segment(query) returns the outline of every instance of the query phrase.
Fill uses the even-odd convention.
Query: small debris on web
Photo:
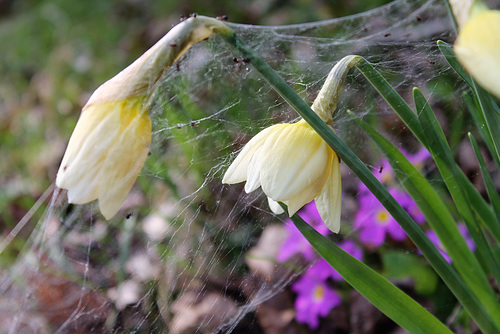
[[[217,20],[224,21],[228,21],[229,19],[227,15],[224,15],[216,17]]]

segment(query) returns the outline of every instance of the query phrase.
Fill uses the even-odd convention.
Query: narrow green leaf
[[[473,87],[473,82],[472,78],[461,65],[458,60],[453,50],[450,45],[443,41],[439,40],[437,42],[438,47],[448,63],[463,80],[471,87]]]
[[[417,138],[430,152],[417,116],[408,105],[372,65],[367,62],[366,60],[362,59],[357,67],[365,76],[398,115]],[[498,241],[500,238],[500,228],[495,224],[490,223],[495,221],[493,213],[485,201],[466,177],[461,170],[457,168],[460,180],[466,190],[475,212],[480,216],[482,221],[486,222],[489,229]],[[441,137],[446,144],[444,134],[440,133]],[[486,122],[482,113],[478,113],[481,118]],[[484,130],[490,132],[485,125]],[[491,145],[493,148],[493,143],[490,136]],[[454,56],[453,52],[450,48],[449,51]],[[500,160],[497,159],[500,165]]]
[[[267,64],[236,35],[225,37],[227,41],[238,49],[246,57],[250,58],[252,66],[259,71],[268,82],[311,126],[340,157],[345,164],[353,171],[401,226],[410,238],[422,252],[441,277],[446,276],[446,280],[456,285],[461,285],[460,280],[457,274],[442,257],[420,228],[370,171],[365,165],[333,131],[329,126],[325,124],[295,92]],[[396,92],[390,93],[391,86],[369,65],[365,70],[374,81],[381,82],[385,91],[389,92],[394,107],[401,105],[405,108],[406,104]],[[409,109],[406,114],[410,121],[416,128],[421,128],[416,115]],[[363,58],[362,63],[369,64]]]
[[[465,100],[471,115],[484,141],[488,148],[489,152],[495,152],[493,141],[484,117],[484,114],[479,110],[478,102],[476,103],[470,95],[470,93],[464,93],[463,96]],[[498,168],[500,168],[500,160],[497,155],[493,154],[492,155],[496,163]]]
[[[496,104],[490,94],[480,87],[473,82],[473,86],[472,86],[476,93],[480,108],[483,114],[490,133],[493,144],[495,150],[490,153],[495,154],[500,161],[500,122],[498,113],[496,112],[497,108]]]
[[[498,223],[497,218],[488,204],[482,196],[468,179],[460,168],[456,168],[459,174],[460,182],[467,192],[471,205],[473,209],[490,232],[494,237],[497,242],[500,242],[500,226]],[[490,152],[494,152],[493,143],[483,115],[476,106],[469,94],[465,93],[463,96],[470,110],[477,127],[481,134]],[[500,161],[496,155],[492,153],[492,157],[500,169]],[[427,143],[423,143],[425,147]]]
[[[440,139],[445,154],[443,156],[449,165],[450,170],[452,170],[458,181],[454,183],[454,179],[448,180],[453,189],[461,188],[461,193],[453,192],[461,202],[456,204],[461,214],[465,215],[464,219],[473,219],[470,209],[477,213],[486,226],[493,235],[497,241],[500,241],[500,227],[494,214],[490,207],[481,195],[459,167],[453,159],[452,154],[445,137],[431,109],[422,93],[416,88],[414,92],[416,106],[420,114],[425,107],[432,120],[432,124]],[[424,141],[423,144],[432,154],[432,148],[429,147],[429,143],[437,144],[436,142],[430,141]],[[466,196],[468,205],[464,205],[462,195]],[[479,235],[476,242],[482,243],[482,239]],[[477,228],[472,229],[477,231]]]
[[[408,105],[372,65],[363,59],[357,67],[365,76],[388,103],[422,144],[425,147],[430,151],[421,126],[417,116]],[[500,229],[498,225],[491,222],[495,222],[494,215],[488,205],[459,168],[456,168],[459,177],[467,193],[475,211],[487,225],[490,230],[497,240],[500,235]],[[443,143],[447,143],[444,135],[441,130],[439,133]],[[485,117],[480,113],[483,118]],[[453,55],[453,51],[450,50]]]
[[[484,160],[476,140],[473,135],[469,132],[469,138],[471,142],[474,151],[478,160],[479,165],[482,173],[488,196],[497,217],[497,224],[500,217],[500,197],[489,172],[487,168]]]
[[[495,210],[496,218],[496,222],[491,222],[498,226],[498,217],[500,217],[500,198],[498,193],[494,185],[490,175],[487,169],[483,158],[479,149],[479,147],[474,137],[469,132],[469,137],[480,166],[487,192],[493,207]],[[500,268],[498,260],[494,255],[492,242],[489,240],[487,240],[489,246],[491,258],[488,260],[492,263],[489,265],[493,266],[492,272],[497,283],[497,285],[500,284]]]
[[[460,169],[459,176],[458,174],[460,183],[464,188],[467,193],[468,199],[470,201],[470,205],[474,211],[479,217],[483,223],[488,229],[497,242],[500,242],[500,226],[498,223],[497,217],[491,208],[485,201],[481,194],[477,191]]]
[[[314,248],[331,266],[337,270],[346,281],[385,314],[403,328],[412,333],[420,333],[424,334],[437,333],[452,333],[447,327],[426,310],[419,304],[382,276],[344,251],[334,243],[320,234],[310,226],[296,214],[291,218],[295,225]]]
[[[448,11],[448,13],[452,21],[453,26],[455,34],[456,33],[458,32],[458,24],[453,12],[451,5],[449,1],[444,1],[445,5]]]
[[[485,238],[474,216],[471,208],[467,189],[462,185],[467,182],[463,180],[446,141],[441,128],[434,114],[427,103],[425,98],[418,89],[414,89],[415,104],[420,113],[419,117],[425,134],[425,139],[430,152],[433,157],[453,199],[455,204],[476,244],[479,262],[469,249],[463,238],[459,240],[456,234],[460,235],[458,229],[454,230],[447,224],[449,235],[439,236],[452,258],[456,267],[469,287],[475,293],[478,298],[494,316],[500,323],[500,308],[486,275],[484,269],[495,271],[494,263],[491,262],[492,255]]]
[[[493,146],[495,149],[494,151],[500,161],[500,123],[498,111],[498,107],[493,99],[491,95],[478,86],[472,78],[459,63],[451,47],[446,43],[442,41],[438,41],[437,43],[440,50],[443,54],[450,65],[457,73],[471,88],[476,94],[480,109],[482,112],[492,138]]]
[[[464,262],[467,257],[473,257],[457,227],[453,218],[438,194],[421,174],[408,160],[404,155],[370,125],[356,117],[357,121],[378,145],[390,163],[398,179],[423,212],[428,222],[445,246],[450,248],[449,254],[453,259],[457,258],[458,263]],[[434,258],[426,257],[438,274],[479,326],[486,333],[496,333],[500,327],[500,322],[496,323],[490,315],[480,300],[463,281],[443,258],[441,256]],[[465,267],[467,264],[460,265]],[[463,247],[454,247],[460,245]]]
[[[406,125],[422,143],[423,140],[423,135],[421,126],[417,116],[409,106],[387,81],[369,62],[363,58],[356,67],[367,79],[380,94],[389,105],[395,110]]]

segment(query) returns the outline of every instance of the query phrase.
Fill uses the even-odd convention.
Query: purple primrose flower
[[[406,240],[406,234],[396,221],[376,198],[373,194],[369,193],[361,194],[359,198],[360,207],[354,219],[354,227],[359,230],[359,238],[362,243],[376,247],[382,245],[385,240],[387,234],[391,236],[394,240],[401,241]],[[402,192],[396,188],[390,188],[389,191],[394,198],[404,207],[409,197],[406,193]]]
[[[408,159],[410,163],[411,163],[419,170],[423,170],[425,162],[430,158],[432,157],[426,148],[422,147],[421,149],[414,154],[409,154],[403,151],[403,152]]]
[[[433,230],[427,230],[426,234],[431,242],[436,246],[443,257],[451,264],[452,260],[448,254],[444,246],[437,235]],[[457,226],[460,232],[464,237],[467,245],[473,252],[475,249],[475,244],[471,237],[465,224],[461,223]],[[421,253],[419,250],[418,252],[420,255]]]
[[[313,264],[306,272],[305,275],[312,277],[316,277],[317,279],[324,280],[331,279],[335,281],[342,281],[343,277],[325,260],[321,258]],[[340,248],[341,248],[355,258],[361,261],[363,260],[363,250],[352,240],[346,240],[338,244]]]
[[[335,307],[341,304],[342,300],[338,293],[331,289],[325,281],[305,274],[292,285],[292,290],[297,293],[297,297],[295,301],[295,305],[296,313],[295,317],[298,322],[307,324],[312,329],[318,328],[319,324],[319,317],[325,317]]]
[[[315,251],[309,243],[295,226],[289,218],[285,225],[288,235],[288,237],[283,244],[277,257],[278,262],[283,262],[296,254],[301,254],[307,259],[312,261],[315,257]],[[299,211],[298,215],[302,218],[321,234],[324,235],[331,233],[327,227],[323,222],[316,208],[314,201],[312,201]]]

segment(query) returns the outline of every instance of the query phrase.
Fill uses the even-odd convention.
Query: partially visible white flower
[[[474,0],[449,0],[449,3],[451,7],[456,22],[459,28],[462,28],[465,24],[469,16],[470,11],[472,6],[474,2]]]
[[[56,184],[59,188],[68,189],[68,202],[82,205],[98,198],[100,210],[106,219],[111,219],[118,211],[133,185],[147,157],[151,140],[151,121],[148,114],[148,100],[161,74],[178,59],[194,44],[207,38],[215,31],[224,31],[229,29],[223,22],[202,16],[198,16],[186,20],[176,26],[149,50],[128,67],[99,87],[92,95],[83,110],[70,140],[57,175]]]
[[[500,99],[500,11],[494,10],[480,10],[469,16],[467,21],[460,30],[454,45],[454,50],[459,61],[477,82],[484,88]]]

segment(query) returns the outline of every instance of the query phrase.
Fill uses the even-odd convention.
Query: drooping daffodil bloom
[[[321,217],[334,232],[338,232],[340,227],[340,213],[341,185],[339,160],[336,154],[310,126],[306,121],[302,120],[296,123],[277,124],[263,130],[250,140],[244,147],[225,173],[222,183],[231,184],[246,181],[245,190],[248,194],[261,186],[264,193],[273,201],[280,201],[287,205],[290,216],[295,214],[300,208],[314,199]],[[272,204],[270,208],[277,213],[281,213]]]
[[[484,88],[500,99],[500,11],[485,9],[483,5],[476,6],[476,3],[472,8],[470,14],[460,30],[454,45],[454,50],[459,61],[477,82]]]
[[[287,205],[289,215],[293,215],[303,206],[314,199],[319,213],[329,229],[336,233],[340,231],[341,193],[340,158],[311,127],[304,119],[294,123],[276,124],[261,131],[246,144],[227,170],[221,182],[228,184],[233,184],[246,181],[245,190],[248,194],[260,187],[268,198],[271,210],[277,214],[282,212],[281,207],[275,202],[281,202]],[[332,125],[332,112],[336,107],[338,96],[341,90],[346,73],[356,62],[356,58],[345,58],[333,68],[326,81],[313,104],[312,108],[327,124]]]
[[[228,29],[224,23],[214,19],[199,16],[190,18],[173,27],[166,35],[144,54],[129,66],[97,89],[83,108],[79,119],[71,137],[56,178],[57,187],[68,190],[68,202],[78,204],[85,204],[98,198],[100,211],[107,220],[116,214],[132,187],[148,155],[152,135],[151,131],[152,127],[148,112],[148,101],[162,73],[184,54],[192,45],[207,38],[219,29]]]
[[[143,105],[144,97],[133,97],[118,101],[111,101],[88,106],[84,108],[69,143],[57,175],[56,184],[59,188],[68,189],[68,202],[78,204],[83,204],[98,199],[101,212],[108,219],[112,218],[117,212],[133,185],[147,157],[151,140],[151,123],[147,110]]]

